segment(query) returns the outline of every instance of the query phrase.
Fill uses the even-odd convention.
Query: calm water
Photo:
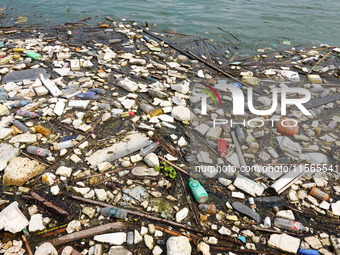
[[[178,32],[195,35],[202,34],[206,37],[217,39],[231,38],[230,33],[247,45],[252,45],[256,48],[256,43],[278,44],[288,39],[293,45],[304,43],[317,45],[321,43],[327,43],[333,46],[340,46],[340,38],[339,34],[340,24],[339,14],[340,10],[340,0],[325,0],[321,1],[309,0],[276,1],[270,0],[217,0],[213,1],[199,0],[139,0],[81,0],[77,1],[63,0],[0,0],[0,7],[7,7],[5,18],[2,18],[2,23],[13,23],[18,16],[28,16],[28,24],[42,24],[47,23],[52,24],[78,21],[89,16],[94,17],[94,21],[103,20],[103,17],[108,16],[115,18],[125,18],[139,22],[148,21],[149,24],[156,23],[158,29],[164,29],[169,31],[174,29]]]

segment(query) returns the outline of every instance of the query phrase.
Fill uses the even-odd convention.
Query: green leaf
[[[169,175],[170,178],[174,179],[176,177],[177,173],[175,172],[171,172]]]
[[[161,169],[161,167],[157,165],[154,165],[153,167],[155,171],[159,172]]]

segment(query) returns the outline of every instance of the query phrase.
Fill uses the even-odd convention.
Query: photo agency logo
[[[292,88],[288,87],[284,88],[280,88],[280,94],[278,88],[273,88],[272,91],[271,105],[269,109],[256,109],[254,105],[254,93],[252,88],[248,87],[246,91],[247,93],[247,100],[245,103],[245,98],[244,91],[239,87],[232,84],[226,84],[226,88],[231,92],[232,98],[232,115],[236,116],[245,115],[245,106],[247,106],[249,112],[257,116],[267,116],[273,114],[277,110],[279,103],[279,95],[280,97],[280,115],[283,116],[287,115],[287,106],[295,105],[305,116],[309,116],[312,114],[302,105],[311,99],[311,94],[309,90],[302,88]],[[212,86],[204,84],[205,88],[198,88],[206,93],[203,93],[198,94],[201,98],[201,115],[207,115],[207,107],[208,95],[217,107],[218,103],[222,107],[223,103],[221,96]],[[218,119],[214,119],[214,125],[222,125],[226,124],[233,125],[233,120]],[[262,119],[253,119],[249,121],[248,120],[249,126],[254,127],[254,123],[259,121],[264,124]],[[296,126],[298,121],[294,121],[294,124],[289,123],[289,127]],[[297,98],[291,98],[291,95],[298,95]],[[271,120],[273,126],[274,126],[274,122],[279,120]],[[234,123],[235,124],[242,124],[242,122]],[[286,123],[282,123],[283,127]],[[249,122],[253,123],[252,126]],[[245,125],[245,119],[244,121],[244,127]]]

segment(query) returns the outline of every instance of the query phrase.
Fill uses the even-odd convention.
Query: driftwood
[[[48,242],[52,243],[51,244],[56,246],[59,245],[81,239],[100,234],[107,232],[113,231],[120,230],[129,226],[130,224],[126,222],[114,222],[116,223],[111,223],[96,227],[80,231],[73,233],[57,238],[54,239]]]
[[[66,218],[69,216],[69,213],[63,209],[57,206],[51,202],[42,197],[36,193],[31,191],[30,196],[23,196],[26,198],[31,198],[37,201],[42,205],[47,208],[51,212]]]

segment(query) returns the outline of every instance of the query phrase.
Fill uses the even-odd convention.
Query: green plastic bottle
[[[37,59],[43,58],[42,57],[40,54],[33,51],[30,51],[26,53],[26,56],[36,60]]]
[[[198,203],[203,203],[207,201],[208,199],[208,194],[204,188],[200,183],[199,181],[192,179],[194,178],[189,178],[189,182],[188,185],[195,198]]]

